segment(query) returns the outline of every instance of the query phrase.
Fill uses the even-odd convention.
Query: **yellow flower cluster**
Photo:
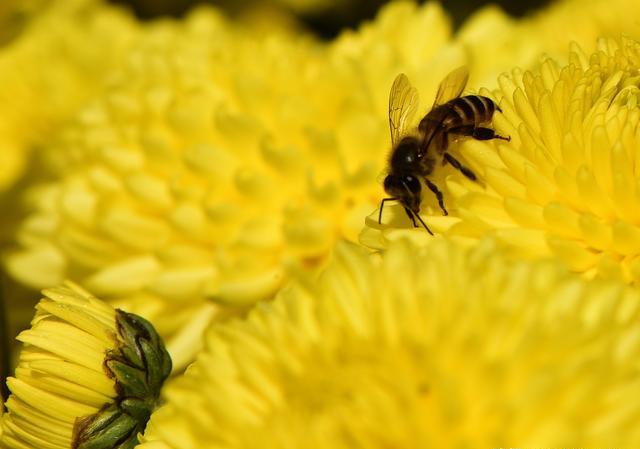
[[[163,335],[174,335],[193,319],[206,323],[200,316],[215,313],[207,298],[240,310],[258,300],[271,298],[291,271],[314,269],[322,264],[338,238],[356,240],[364,216],[375,207],[380,190],[376,180],[387,145],[385,109],[387,85],[401,60],[414,67],[438,54],[450,35],[441,9],[433,4],[419,9],[407,3],[385,11],[380,22],[329,46],[279,30],[267,35],[233,27],[217,13],[206,8],[193,13],[183,22],[152,25],[129,52],[125,66],[111,75],[103,95],[98,96],[46,148],[46,164],[57,178],[53,183],[39,185],[31,191],[34,211],[17,235],[23,248],[8,257],[8,270],[20,280],[39,289],[70,278],[118,306],[151,318]],[[443,74],[453,59],[445,54],[434,65]],[[435,87],[441,75],[432,75],[424,81]],[[399,34],[397,25],[405,20],[412,24]],[[410,45],[418,45],[420,58],[409,51]]]
[[[147,25],[144,34],[128,45],[124,64],[111,70],[103,91],[45,145],[45,165],[56,179],[52,183],[36,185],[29,194],[31,214],[16,236],[21,248],[11,254],[7,263],[11,274],[31,287],[44,288],[70,278],[115,304],[153,319],[163,335],[177,334],[195,317],[222,313],[207,302],[210,298],[234,314],[258,300],[272,297],[292,271],[318,268],[338,239],[356,240],[364,216],[374,209],[382,193],[377,181],[389,146],[385,113],[389,84],[398,71],[408,72],[421,92],[431,93],[451,67],[467,62],[474,73],[491,73],[475,54],[494,39],[486,32],[483,39],[471,39],[472,32],[454,38],[445,14],[436,3],[418,7],[410,2],[393,2],[375,20],[327,45],[277,28],[268,34],[233,25],[213,10],[201,9],[182,21]],[[196,318],[196,328],[207,320]]]
[[[440,232],[470,238],[491,234],[520,255],[529,257],[554,253],[573,269],[592,277],[596,275],[622,277],[628,282],[637,282],[640,277],[640,214],[637,204],[637,149],[640,145],[638,101],[639,95],[640,42],[626,38],[620,40],[602,39],[595,54],[587,55],[577,46],[573,46],[568,65],[562,66],[550,58],[531,71],[523,72],[516,70],[499,78],[501,89],[493,93],[504,112],[493,119],[500,134],[511,136],[511,142],[484,142],[469,140],[457,148],[476,173],[481,173],[482,184],[468,182],[459,174],[453,173],[447,178],[448,202],[452,214],[448,217],[435,217],[429,221]],[[373,213],[369,219],[370,228],[363,232],[363,241],[374,247],[382,247],[398,230],[381,230],[377,223],[377,215]],[[439,214],[437,206],[430,200],[432,213]]]
[[[113,303],[153,319],[163,335],[176,335],[188,324],[197,329],[181,344],[198,349],[193,340],[210,315],[218,313],[206,300],[242,308],[274,294],[293,270],[319,267],[338,238],[355,240],[365,214],[374,209],[382,191],[376,181],[388,149],[385,110],[389,83],[400,69],[413,76],[420,91],[432,93],[449,67],[481,59],[468,57],[468,51],[494,39],[488,35],[469,46],[467,37],[454,40],[444,12],[435,3],[419,7],[406,1],[389,5],[374,22],[327,45],[279,30],[267,35],[236,26],[211,10],[197,11],[183,22],[151,24],[138,39],[122,38],[127,44],[123,65],[111,63],[104,91],[79,113],[73,123],[46,135],[46,165],[57,180],[30,190],[32,212],[16,237],[22,248],[8,257],[8,269],[17,279],[39,289],[56,284],[69,277]],[[111,33],[101,32],[101,39],[111,39],[110,34],[126,35],[115,26]],[[43,121],[18,114],[20,124]],[[54,106],[55,117],[67,117],[68,113]],[[24,139],[13,137],[6,140],[24,146]],[[78,64],[70,64],[72,75],[78,76]],[[14,133],[24,129],[7,121]],[[72,100],[63,100],[73,110],[78,109]],[[78,35],[74,41],[84,42],[87,37]]]
[[[564,0],[529,18],[514,20],[493,7],[482,9],[454,34],[444,9],[435,3],[390,2],[374,20],[327,43],[302,32],[277,16],[234,23],[214,8],[200,7],[183,18],[140,22],[98,0],[42,1],[42,7],[7,36],[0,52],[0,189],[12,206],[19,192],[28,212],[19,227],[3,226],[0,242],[13,244],[2,260],[12,278],[32,288],[50,288],[70,279],[79,284],[47,290],[30,329],[19,336],[25,342],[0,428],[0,448],[133,447],[157,401],[157,394],[172,366],[162,342],[146,319],[166,338],[178,372],[194,359],[205,331],[205,347],[193,365],[167,391],[167,405],[155,414],[141,449],[197,448],[509,447],[638,446],[638,370],[640,295],[635,284],[640,278],[640,210],[637,206],[640,78],[639,6],[618,0]],[[442,188],[450,215],[444,217],[432,196],[424,194],[421,213],[438,238],[412,226],[401,205],[388,205],[380,225],[376,208],[384,194],[380,181],[390,148],[387,109],[391,81],[404,71],[423,96],[420,114],[425,114],[444,75],[463,63],[471,69],[470,88],[494,99],[501,108],[490,125],[511,141],[461,140],[449,148],[479,176],[473,183],[449,166],[438,165],[433,180]],[[374,254],[357,247],[356,241],[380,251]],[[108,301],[101,304],[82,287]]]
[[[488,240],[469,251],[439,238],[426,249],[398,241],[377,261],[355,246],[339,245],[335,258],[318,282],[296,283],[282,291],[273,303],[258,308],[244,321],[213,328],[206,334],[206,347],[184,377],[166,389],[167,404],[152,417],[141,449],[250,448],[339,448],[581,447],[633,447],[640,441],[638,364],[634,362],[640,355],[640,292],[613,282],[588,283],[571,274],[557,262],[513,262]]]

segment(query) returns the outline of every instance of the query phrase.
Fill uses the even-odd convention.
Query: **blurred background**
[[[205,1],[189,0],[109,0],[113,3],[128,5],[139,17],[144,19],[162,16],[181,16],[197,4],[209,4],[224,8],[231,15],[253,14],[261,9],[282,9],[295,15],[302,24],[323,38],[332,38],[345,28],[356,28],[362,21],[374,18],[377,12],[389,0],[216,0]],[[480,7],[491,4],[498,5],[507,13],[516,17],[522,16],[548,4],[550,0],[522,0],[518,1],[502,0],[495,1],[477,0],[454,0],[441,2],[452,18],[455,26],[459,26],[470,15]]]

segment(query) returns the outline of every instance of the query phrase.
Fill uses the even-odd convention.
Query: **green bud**
[[[107,352],[104,362],[106,372],[115,382],[117,397],[114,403],[107,404],[96,414],[81,418],[76,421],[72,449],[127,449],[135,447],[138,443],[137,435],[144,430],[151,414],[158,404],[161,386],[171,371],[171,359],[155,329],[148,321],[134,314],[116,310],[116,328],[118,332],[118,346]]]

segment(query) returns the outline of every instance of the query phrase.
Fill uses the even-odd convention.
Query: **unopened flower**
[[[152,416],[141,449],[242,448],[341,448],[580,447],[634,447],[640,440],[637,424],[640,414],[638,377],[640,293],[616,281],[588,282],[568,272],[558,261],[514,262],[488,240],[470,252],[439,238],[426,249],[396,241],[378,261],[354,246],[338,246],[336,257],[319,281],[297,283],[281,292],[275,302],[255,308],[246,320],[218,325],[207,332],[205,349],[183,377],[167,388],[167,403]]]
[[[561,258],[574,270],[589,275],[620,276],[632,283],[640,280],[640,210],[637,206],[638,177],[636,148],[640,146],[638,134],[639,111],[640,43],[630,39],[614,40],[602,39],[597,52],[587,55],[574,45],[567,66],[548,58],[535,70],[524,72],[517,70],[500,78],[501,89],[493,93],[504,113],[495,115],[493,122],[500,134],[511,136],[511,142],[479,141],[468,139],[456,148],[481,179],[479,183],[468,182],[455,172],[446,179],[447,200],[452,214],[448,217],[440,217],[436,207],[427,208],[435,217],[426,219],[439,232],[471,239],[491,234],[516,253],[526,257],[553,254]],[[386,240],[397,231],[390,230],[374,231],[376,214],[368,220],[371,226],[363,235],[365,241],[372,246],[384,247]],[[434,204],[429,197],[424,202]]]
[[[18,338],[24,345],[14,377],[6,380],[11,393],[6,403],[7,413],[1,417],[0,447],[8,449],[132,448],[156,404],[162,383],[171,371],[171,361],[160,339],[150,323],[135,315],[115,309],[90,295],[75,285],[69,284],[44,291],[45,297],[38,303],[31,329],[21,333]]]

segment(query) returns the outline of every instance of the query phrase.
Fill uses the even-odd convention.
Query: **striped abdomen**
[[[472,125],[476,127],[490,122],[495,111],[499,109],[495,103],[489,98],[477,95],[471,95],[456,98],[435,109],[443,108],[445,113],[443,119],[442,126],[447,129],[451,129],[459,127]]]
[[[477,95],[470,95],[453,99],[432,109],[421,121],[418,128],[422,135],[421,152],[425,155],[431,147],[441,154],[447,150],[449,140],[448,136],[452,134],[462,136],[473,136],[476,128],[482,129],[491,122],[494,113],[501,110],[490,98]],[[494,138],[492,133],[491,137],[484,138]]]

